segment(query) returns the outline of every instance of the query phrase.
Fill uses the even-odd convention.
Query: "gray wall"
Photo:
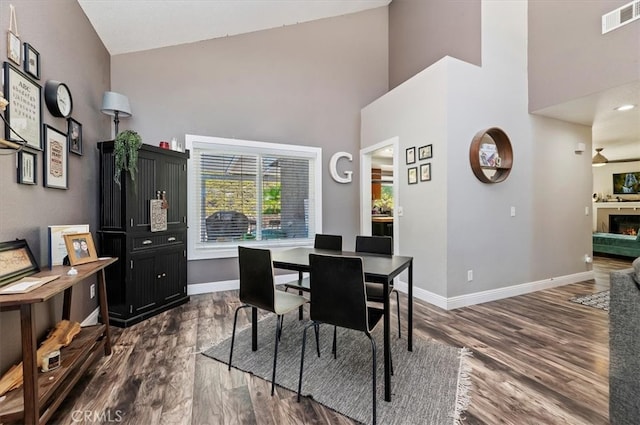
[[[37,153],[37,186],[16,184],[16,154],[0,156],[0,241],[26,238],[40,266],[47,266],[48,244],[46,237],[46,226],[64,224],[89,224],[95,238],[98,213],[98,163],[96,141],[109,134],[110,118],[100,113],[102,93],[109,88],[110,73],[108,53],[76,1],[72,0],[26,1],[22,0],[0,0],[0,15],[3,28],[7,30],[10,13],[9,3],[15,5],[20,41],[30,43],[40,53],[41,73],[40,86],[50,79],[66,82],[74,97],[72,116],[83,125],[84,156],[69,155],[69,190],[43,188],[43,153]],[[19,315],[15,312],[2,312],[0,316],[0,373],[12,363],[20,360]],[[89,282],[75,287],[72,303],[72,320],[82,321],[96,306],[96,300],[89,300]],[[60,299],[54,302],[39,306],[36,311],[37,328],[40,333],[60,319]],[[66,134],[67,130],[66,119],[52,117],[42,101],[43,121]],[[7,60],[6,37],[4,29],[0,46],[0,58]]]
[[[481,65],[481,31],[480,0],[393,0],[389,6],[389,73],[390,89],[400,84],[445,56],[450,56],[477,65]]]
[[[562,1],[530,0],[528,7],[529,36],[528,40],[529,60],[529,110],[533,111],[637,80],[640,76],[640,24],[634,22],[603,35],[601,33],[601,16],[630,2],[626,0],[598,0]]]
[[[345,247],[352,247],[359,225],[358,176],[349,184],[336,184],[328,174],[328,160],[337,151],[352,152],[354,160],[350,168],[358,173],[360,109],[387,91],[388,71],[387,8],[383,7],[359,13],[265,31],[130,54],[117,55],[112,58],[112,89],[128,95],[134,116],[120,122],[121,128],[132,128],[140,133],[145,143],[155,145],[174,136],[184,140],[184,133],[311,146],[323,147],[323,231],[344,235]],[[237,279],[237,261],[233,259],[190,261],[188,267],[188,284]]]

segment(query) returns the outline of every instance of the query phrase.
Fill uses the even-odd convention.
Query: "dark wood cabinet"
[[[123,174],[120,187],[113,180],[114,166],[113,142],[98,143],[100,154],[100,229],[98,235],[101,255],[116,256],[122,260],[106,269],[107,294],[109,301],[109,317],[113,325],[124,327],[137,323],[151,316],[188,301],[187,290],[186,244],[187,214],[187,164],[188,154],[143,144],[138,155],[138,171],[134,181]],[[167,231],[151,232],[151,212],[150,201],[157,198],[157,192],[164,192],[168,203],[167,216]]]

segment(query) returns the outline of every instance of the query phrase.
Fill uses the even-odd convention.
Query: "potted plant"
[[[125,130],[117,135],[114,144],[115,167],[114,176],[114,180],[119,187],[121,184],[120,179],[122,171],[127,171],[132,181],[135,181],[135,175],[137,171],[137,167],[138,151],[142,144],[141,138],[139,134],[132,130]]]

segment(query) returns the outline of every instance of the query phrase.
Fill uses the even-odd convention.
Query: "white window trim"
[[[234,151],[253,153],[258,150],[262,153],[282,154],[286,152],[314,159],[315,163],[314,170],[314,191],[316,198],[314,216],[314,228],[316,233],[322,233],[322,149],[318,147],[282,144],[245,140],[185,134],[185,147],[192,151],[203,148],[210,149],[212,145],[220,145],[233,146]],[[237,250],[238,242],[230,242],[226,244],[219,243],[214,247],[200,241],[199,216],[199,209],[193,207],[197,202],[197,191],[192,188],[198,187],[198,175],[195,166],[190,162],[196,160],[196,155],[192,155],[188,161],[188,171],[187,196],[188,204],[187,221],[193,225],[188,225],[187,236],[187,260],[195,260],[237,257]],[[308,239],[251,241],[251,246],[258,247],[280,248],[298,246],[307,246],[313,244],[313,238]]]

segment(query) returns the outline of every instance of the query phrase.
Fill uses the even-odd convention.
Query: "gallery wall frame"
[[[420,164],[420,181],[430,181],[431,179],[431,163]]]
[[[417,184],[418,182],[418,168],[416,167],[412,167],[408,169],[408,184]]]
[[[83,156],[82,128],[82,124],[72,118],[68,118],[68,125],[67,129],[68,139],[68,144],[69,152],[78,155]]]
[[[32,185],[37,185],[37,156],[35,153],[22,150],[18,152],[17,180],[19,184]]]
[[[431,144],[420,147],[418,150],[418,158],[419,160],[423,160],[432,158],[433,154],[432,151],[432,144]]]
[[[40,79],[40,55],[38,51],[29,43],[26,42],[23,44],[24,48],[24,64],[23,66],[26,73],[30,75],[34,78],[38,80]]]
[[[412,164],[416,162],[416,149],[415,147],[411,147],[406,149],[406,163],[407,165]]]
[[[42,150],[42,87],[10,63],[5,61],[3,65],[4,87],[4,97],[9,103],[5,111],[5,138],[10,141],[24,143],[26,147],[35,150]]]
[[[45,123],[44,128],[45,149],[44,154],[44,187],[60,189],[68,189],[68,146],[67,135],[46,124]]]
[[[20,39],[17,34],[16,34],[10,30],[7,33],[7,57],[12,61],[18,65],[21,65],[21,43]]]

